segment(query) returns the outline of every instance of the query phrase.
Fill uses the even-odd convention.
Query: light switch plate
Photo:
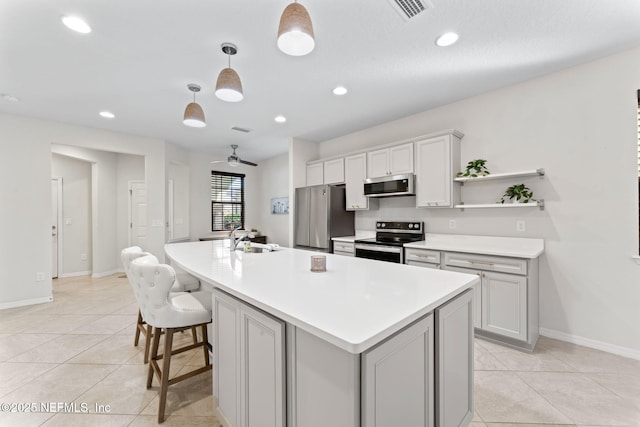
[[[516,221],[516,231],[521,232],[525,232],[526,230],[526,222],[523,220],[520,220]]]
[[[454,219],[450,219],[449,222],[449,229],[454,230],[452,229],[456,229],[456,220]]]

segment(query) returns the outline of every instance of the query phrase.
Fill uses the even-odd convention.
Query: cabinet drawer
[[[465,268],[470,268],[479,270],[492,271],[523,275],[527,275],[527,259],[488,256],[472,254],[458,253],[451,253],[447,252],[445,255],[445,264],[448,266],[453,266]]]
[[[425,263],[436,264],[440,264],[441,259],[441,255],[439,251],[427,250],[421,249],[405,248],[405,263],[410,264],[410,261]]]
[[[334,242],[333,249],[334,253],[339,253],[337,252],[345,253],[353,255],[354,253],[354,243],[335,241]]]

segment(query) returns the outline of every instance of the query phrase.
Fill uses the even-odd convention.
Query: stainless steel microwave
[[[406,196],[415,195],[414,184],[414,174],[400,174],[398,175],[393,175],[376,178],[369,178],[364,181],[364,195],[367,197],[379,197],[402,196]]]

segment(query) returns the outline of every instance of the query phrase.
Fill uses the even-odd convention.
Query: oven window
[[[383,252],[374,250],[360,249],[356,249],[356,257],[377,260],[399,263],[401,262],[401,253],[395,253]]]

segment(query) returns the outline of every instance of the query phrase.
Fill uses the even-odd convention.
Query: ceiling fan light
[[[315,47],[314,35],[312,23],[309,15],[305,7],[297,3],[292,3],[285,8],[281,17],[278,32],[278,37],[277,44],[279,49],[286,54],[293,56],[302,56],[310,53]]]
[[[239,76],[236,71],[231,68],[224,68],[220,73],[217,80],[215,94],[220,99],[229,102],[238,102],[244,99],[242,85]]]
[[[236,167],[240,165],[239,159],[238,158],[230,157],[228,159],[228,165],[232,167]]]
[[[185,110],[183,123],[188,126],[193,127],[205,127],[206,123],[203,110],[201,106],[194,102],[190,102],[187,106]]]

